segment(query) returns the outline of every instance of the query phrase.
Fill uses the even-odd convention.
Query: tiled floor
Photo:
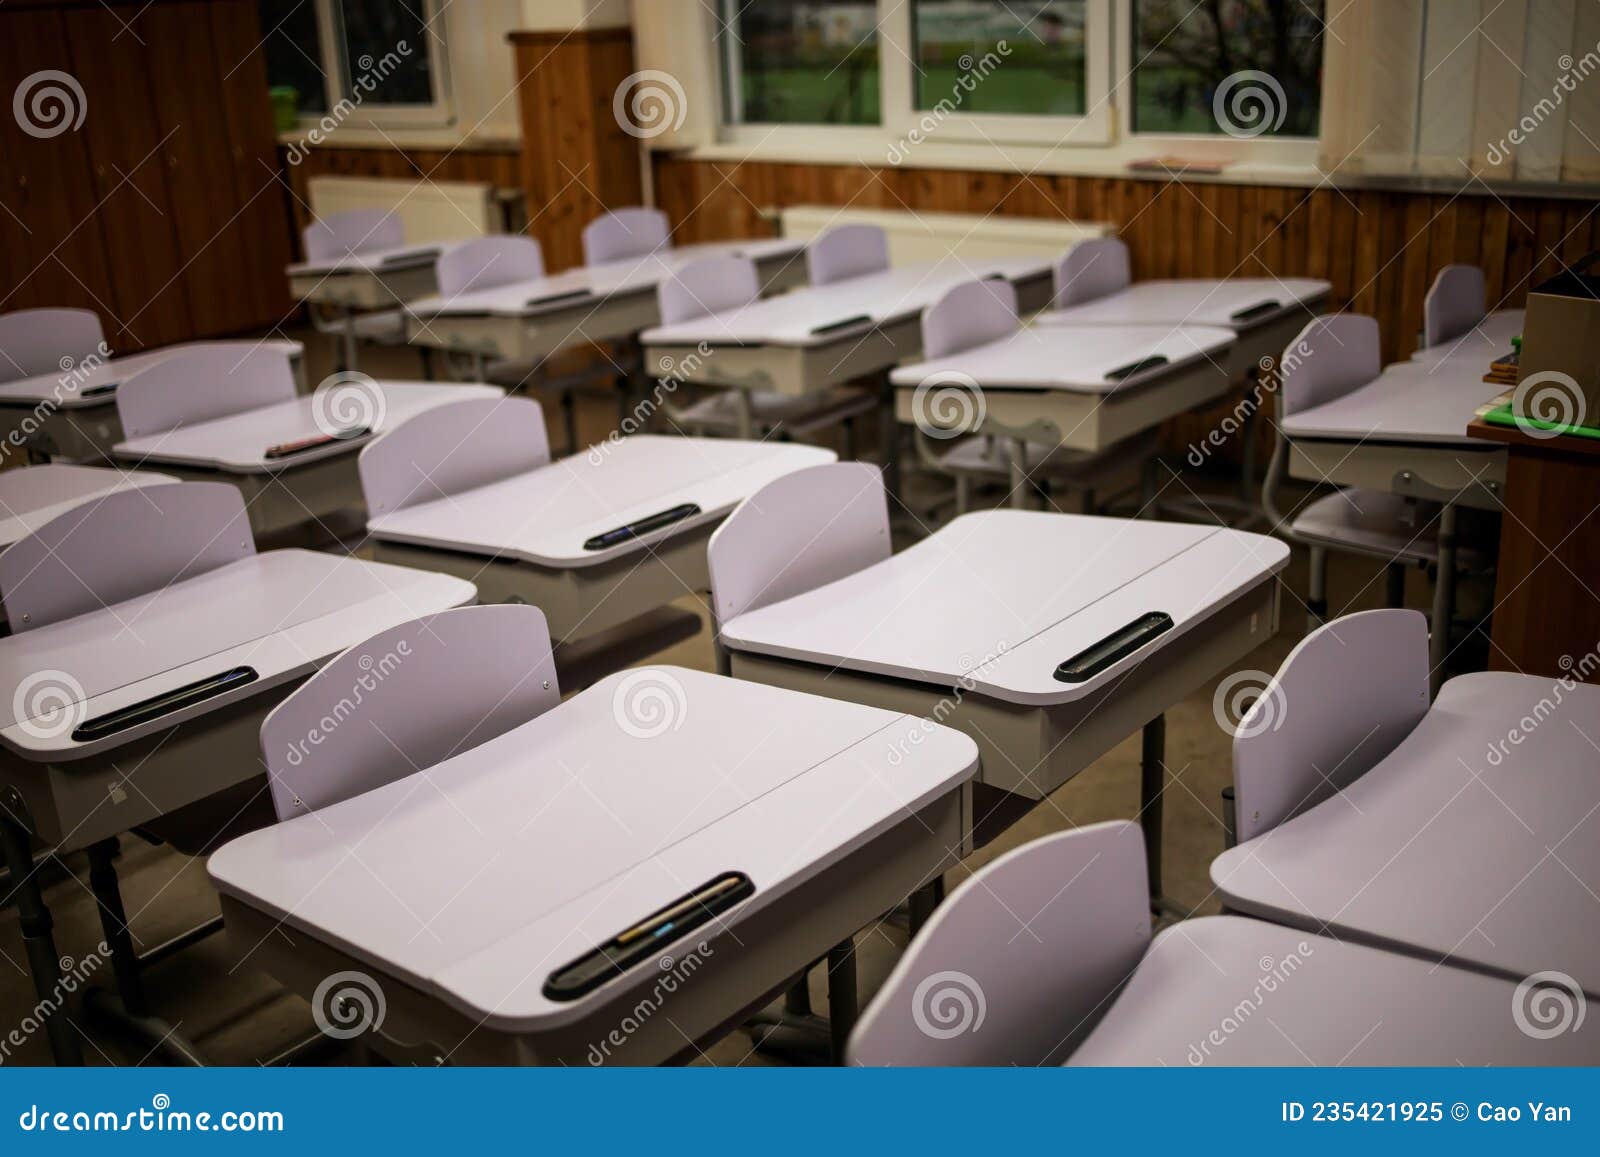
[[[252,1064],[311,1032],[309,1007],[247,964],[230,974],[227,953],[218,937],[173,957],[146,976],[151,1003],[217,1063]],[[1220,792],[1229,779],[1229,737],[1214,719],[1212,697],[1222,672],[1167,714],[1166,887],[1173,899],[1202,913],[1218,910],[1206,870],[1222,846]],[[156,945],[217,911],[216,900],[206,882],[203,863],[126,836],[120,863],[126,907],[140,945]],[[1051,796],[1019,823],[949,876],[950,886],[998,855],[1040,835],[1103,819],[1134,816],[1138,806],[1138,737],[1134,735]],[[64,957],[79,958],[101,939],[82,856],[68,856],[66,873],[47,886],[47,897],[56,919],[56,945]],[[22,1025],[34,1006],[14,910],[0,914],[0,1042]],[[1239,666],[1273,672],[1304,630],[1305,553],[1297,549],[1283,581],[1281,631]],[[1381,605],[1384,591],[1382,568],[1377,561],[1335,556],[1329,587],[1334,606],[1354,610]],[[904,927],[885,922],[859,936],[858,967],[863,1001],[878,988],[905,943]],[[157,1063],[141,1045],[91,1023],[85,1051],[91,1064]],[[704,1061],[722,1065],[767,1063],[741,1031],[708,1048]],[[663,654],[660,661],[712,670],[711,640],[705,631]],[[21,1034],[21,1045],[6,1043],[0,1057],[7,1064],[48,1063],[48,1049],[42,1033]],[[615,413],[609,400],[597,397],[580,409],[581,430],[586,439],[603,437]],[[415,363],[406,351],[386,351],[368,359],[362,368],[379,375],[416,377]],[[912,483],[912,505],[920,511],[942,493],[937,480]],[[312,382],[327,368],[326,342],[310,334]],[[1411,606],[1426,606],[1426,577],[1413,571],[1408,592]],[[1185,483],[1201,491],[1222,492],[1228,480],[1185,476]],[[822,978],[813,974],[814,1005],[826,1007]],[[707,615],[699,596],[686,594],[678,603]],[[1469,606],[1475,592],[1469,585],[1462,600]]]

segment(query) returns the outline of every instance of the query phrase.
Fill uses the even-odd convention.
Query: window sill
[[[394,150],[415,149],[499,152],[521,152],[521,137],[484,134],[466,136],[452,129],[372,129],[341,126],[332,133],[323,134],[320,143],[308,144],[307,137],[314,124],[309,124],[306,128],[277,133],[277,143],[282,146],[297,145],[307,151],[338,149]]]

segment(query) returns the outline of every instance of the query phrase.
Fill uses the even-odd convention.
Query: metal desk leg
[[[345,371],[354,371],[358,368],[357,361],[356,313],[353,308],[346,306],[344,310],[344,323],[341,341],[341,365],[336,368]]]
[[[898,451],[899,429],[895,405],[895,393],[886,370],[881,376],[879,387],[880,398],[879,421],[879,457],[882,465],[886,490],[891,497],[898,499],[901,493],[901,475]]]
[[[1021,438],[1007,439],[1010,486],[1010,507],[1017,509],[1030,509],[1029,492],[1031,485],[1026,468],[1026,445]]]
[[[1446,503],[1440,512],[1438,535],[1438,560],[1430,629],[1430,690],[1436,694],[1445,677],[1445,664],[1450,652],[1450,633],[1453,616],[1457,541],[1456,536],[1457,511],[1453,503]]]
[[[83,1058],[80,1043],[63,1007],[66,994],[62,981],[60,961],[53,940],[53,922],[33,869],[28,831],[8,815],[0,816],[0,839],[13,890],[30,970],[44,1020],[54,1062],[58,1066],[82,1066]]]
[[[910,936],[914,938],[931,917],[938,906],[945,899],[945,882],[942,873],[910,895],[908,902],[909,918],[908,923]]]
[[[751,440],[755,438],[754,418],[751,397],[748,391],[738,388],[734,388],[737,422],[738,438],[742,440]]]
[[[1162,714],[1146,724],[1142,732],[1141,757],[1141,792],[1139,820],[1144,837],[1151,908],[1153,913],[1181,918],[1189,914],[1164,896],[1162,884],[1163,808],[1165,770],[1165,718]]]
[[[848,1039],[857,1018],[858,1006],[857,977],[854,942],[852,937],[829,951],[827,959],[827,978],[831,1056],[834,1065],[842,1064]]]

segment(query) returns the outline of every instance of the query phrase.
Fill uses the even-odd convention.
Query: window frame
[[[1096,167],[1119,168],[1131,161],[1174,153],[1187,159],[1286,169],[1311,169],[1317,166],[1319,137],[1234,137],[1226,134],[1133,132],[1133,0],[1087,0],[1086,113],[1080,117],[1033,114],[949,114],[927,133],[923,124],[930,111],[915,108],[911,0],[878,0],[880,125],[748,123],[729,121],[727,33],[718,14],[702,7],[717,106],[712,148],[837,157],[852,153],[864,160],[875,154],[893,156],[915,129],[929,165],[958,168],[963,153],[989,164],[997,146],[1018,160],[1036,151],[1065,162],[1075,155]]]
[[[342,90],[346,76],[345,44],[343,30],[342,0],[314,0],[327,112],[303,111],[298,118],[302,132],[318,127],[327,117],[335,117],[340,128],[377,130],[444,129],[454,125],[456,117],[449,76],[448,35],[439,0],[415,0],[424,24],[424,42],[417,47],[428,54],[432,102],[428,104],[388,104],[371,101],[356,103]],[[353,111],[339,119],[334,113],[346,99],[353,101]]]

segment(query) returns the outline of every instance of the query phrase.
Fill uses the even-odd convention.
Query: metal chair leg
[[[76,1030],[66,1015],[60,960],[53,941],[53,921],[34,872],[31,858],[29,832],[8,815],[0,817],[0,841],[9,873],[30,971],[54,1061],[57,1066],[82,1066],[83,1054]]]

